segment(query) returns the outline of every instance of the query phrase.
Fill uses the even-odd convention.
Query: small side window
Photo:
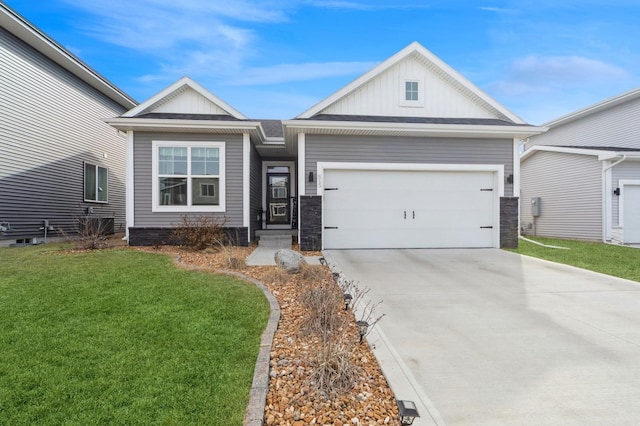
[[[93,202],[108,203],[108,169],[91,163],[84,163],[84,200],[88,202]]]
[[[400,106],[407,107],[424,107],[424,87],[423,82],[419,79],[401,79],[399,89],[400,93],[399,100]]]

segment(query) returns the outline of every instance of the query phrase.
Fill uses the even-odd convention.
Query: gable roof
[[[71,53],[43,32],[5,4],[0,1],[0,26],[7,31],[52,61],[124,108],[129,109],[135,106],[137,102],[108,80],[77,57]]]
[[[623,93],[614,97],[597,103],[548,122],[548,123],[542,125],[551,128],[557,127],[568,123],[614,107],[621,104],[640,98],[640,87]]]
[[[186,91],[192,91],[204,99],[214,108],[235,119],[244,120],[248,118],[234,108],[188,77],[185,76],[131,110],[122,115],[122,117],[134,117],[148,113],[152,113],[163,105],[181,96],[185,96]],[[194,113],[194,111],[174,111],[177,113],[186,113],[184,114]]]
[[[526,124],[522,119],[508,110],[440,59],[417,42],[413,42],[409,45],[365,74],[297,116],[296,119],[307,119],[323,113],[327,108],[349,95],[402,61],[410,57],[415,57],[433,72],[439,75],[450,84],[454,86],[466,97],[492,113],[498,118],[520,124]]]

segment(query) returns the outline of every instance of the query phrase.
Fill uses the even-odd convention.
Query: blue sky
[[[513,112],[532,124],[539,124],[640,86],[640,2],[634,0],[247,0],[8,0],[4,2],[137,100],[142,102],[186,74],[250,118],[292,118],[416,40]]]

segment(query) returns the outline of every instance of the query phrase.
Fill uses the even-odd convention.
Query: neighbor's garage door
[[[353,248],[410,248],[497,247],[499,235],[495,230],[499,227],[498,196],[495,186],[495,172],[479,171],[461,172],[425,171],[335,170],[327,169],[324,174],[323,222],[324,228],[324,249]]]
[[[623,224],[624,242],[628,244],[636,244],[640,243],[640,185],[624,185],[622,194],[624,203],[623,212]]]

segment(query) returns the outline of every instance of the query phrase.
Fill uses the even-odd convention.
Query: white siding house
[[[0,137],[2,154],[0,158],[0,243],[35,242],[44,238],[45,232],[51,237],[75,233],[79,217],[91,217],[114,225],[114,230],[124,229],[125,197],[125,138],[102,120],[132,108],[136,103],[125,94],[4,4],[0,3]]]
[[[521,159],[522,180],[521,185],[521,229],[524,234],[531,235],[632,244],[640,244],[640,120],[640,89],[635,89],[545,124],[550,129],[547,133],[534,136],[527,140]],[[533,215],[532,198],[538,202],[539,214]]]

